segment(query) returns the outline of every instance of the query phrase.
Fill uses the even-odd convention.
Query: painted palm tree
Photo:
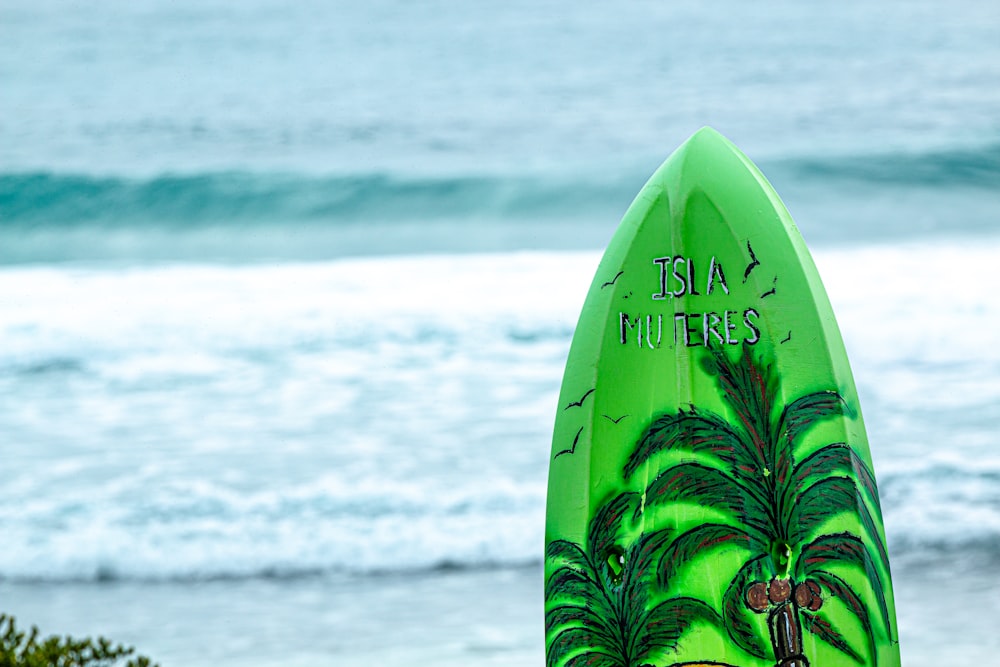
[[[864,651],[876,662],[875,631],[884,632],[891,642],[891,620],[883,585],[889,573],[885,547],[876,524],[881,518],[873,473],[846,442],[807,447],[806,434],[821,421],[855,414],[842,396],[833,390],[808,393],[785,404],[779,403],[779,379],[771,364],[761,362],[747,345],[732,358],[724,349],[710,348],[702,361],[706,372],[717,379],[730,418],[695,406],[657,417],[641,437],[624,468],[626,479],[659,453],[670,450],[684,455],[661,471],[646,489],[646,510],[669,503],[694,503],[717,510],[725,519],[689,528],[666,546],[657,564],[658,583],[665,590],[680,568],[724,546],[744,548],[747,557],[722,598],[721,625],[739,647],[762,660],[772,657],[778,667],[804,667],[809,664],[803,650],[803,632],[809,633],[860,663]],[[865,647],[847,639],[857,628],[838,627],[820,606],[835,598],[856,620],[865,635]],[[877,615],[859,592],[858,576],[865,578],[874,594]],[[766,616],[770,647],[762,636],[762,621],[754,621],[754,613]],[[846,515],[859,517],[862,530],[850,529],[851,521],[836,523]]]
[[[677,597],[654,604],[656,562],[669,540],[670,529],[640,534],[633,542],[628,539],[625,522],[637,518],[641,501],[640,493],[626,492],[614,497],[601,507],[590,520],[585,544],[581,545],[565,540],[552,541],[548,546],[546,556],[550,571],[545,588],[546,608],[547,667],[640,667],[662,652],[674,650],[681,636],[697,621],[706,621],[715,625],[721,623],[718,613],[700,601],[687,597]]]

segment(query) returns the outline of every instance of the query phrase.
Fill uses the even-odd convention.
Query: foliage
[[[779,379],[771,364],[761,362],[746,344],[734,360],[722,349],[712,348],[703,360],[706,373],[716,378],[731,418],[694,406],[656,417],[639,441],[623,469],[627,478],[656,455],[669,450],[692,455],[663,469],[646,489],[647,508],[679,502],[717,509],[728,521],[703,523],[679,535],[665,549],[656,567],[659,584],[665,589],[681,567],[723,545],[739,545],[748,555],[723,597],[722,618],[730,638],[746,652],[764,659],[767,647],[748,618],[744,597],[751,582],[777,578],[816,582],[828,597],[837,598],[866,632],[869,652],[875,660],[872,614],[853,587],[837,573],[845,567],[864,575],[874,593],[882,626],[891,639],[890,615],[881,578],[889,574],[886,550],[875,521],[881,519],[874,477],[868,467],[846,442],[830,443],[810,451],[805,445],[806,433],[820,421],[854,414],[844,398],[835,391],[816,391],[781,405]],[[800,609],[802,628],[856,661],[860,659],[856,649],[823,614]],[[863,535],[847,531],[824,533],[822,529],[831,518],[848,512],[860,517]]]
[[[590,521],[586,543],[582,546],[564,539],[549,543],[546,556],[556,566],[547,580],[545,598],[550,605],[546,612],[546,634],[551,637],[548,643],[548,667],[554,667],[562,662],[566,667],[635,667],[646,663],[659,651],[674,650],[681,635],[697,620],[720,622],[716,612],[700,601],[687,597],[673,598],[651,605],[652,579],[656,558],[670,537],[669,529],[642,534],[631,542],[624,536],[623,523],[628,515],[635,519],[641,499],[638,493],[622,493],[602,506]]]
[[[77,639],[68,636],[63,638],[52,636],[40,639],[38,628],[33,626],[30,631],[22,631],[17,628],[14,618],[0,613],[0,667],[159,667],[144,656],[134,656],[135,648],[119,645],[114,645],[105,637]]]

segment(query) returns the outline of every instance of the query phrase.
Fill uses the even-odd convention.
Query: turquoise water
[[[710,123],[739,144],[773,181],[814,251],[850,351],[871,440],[893,562],[904,660],[911,665],[991,661],[999,648],[993,626],[1000,590],[1000,463],[994,428],[1000,416],[1000,269],[1000,9],[987,3],[769,4],[639,2],[621,8],[553,2],[455,6],[448,3],[195,3],[9,2],[0,7],[0,591],[0,609],[51,632],[100,633],[134,644],[169,667],[192,665],[521,665],[542,663],[541,550],[549,439],[562,368],[583,296],[617,220],[653,169],[696,128]]]

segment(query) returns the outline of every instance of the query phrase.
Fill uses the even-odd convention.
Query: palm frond
[[[673,533],[673,529],[667,528],[656,531],[642,534],[637,541],[628,551],[628,556],[626,560],[623,580],[640,586],[650,576],[656,560]]]
[[[877,601],[884,626],[890,639],[892,635],[890,615],[881,576],[868,548],[858,536],[846,532],[819,536],[801,550],[796,566],[797,578],[802,579],[824,571],[828,566],[840,563],[859,567],[864,571],[870,583]]]
[[[745,436],[739,432],[721,416],[692,406],[688,411],[681,410],[676,413],[664,414],[655,419],[640,438],[635,449],[627,460],[623,471],[626,478],[630,478],[641,465],[660,452],[669,450],[708,455],[723,463],[752,465],[752,461],[740,456],[746,449],[744,442]]]
[[[879,496],[874,475],[863,459],[852,450],[850,453],[851,459],[851,464],[855,476],[866,491],[875,511],[874,514],[878,519],[879,523],[883,522]]]
[[[800,619],[805,630],[813,634],[823,641],[847,655],[859,664],[863,662],[861,656],[848,644],[846,640],[827,620],[816,614],[800,609]]]
[[[547,545],[546,552],[546,559],[553,560],[565,561],[575,566],[580,567],[586,566],[587,562],[587,555],[580,546],[567,540],[554,540]]]
[[[819,391],[800,397],[784,408],[773,432],[775,439],[774,447],[776,451],[775,462],[775,474],[778,486],[788,488],[787,482],[792,472],[793,454],[799,442],[800,437],[807,431],[821,421],[841,416],[853,417],[857,415],[842,395],[834,391]],[[793,484],[791,488],[800,488]]]
[[[784,408],[778,423],[777,435],[794,447],[801,435],[822,420],[843,416],[854,418],[857,414],[850,406],[842,395],[834,391],[820,391],[803,396],[795,400]]]
[[[741,528],[723,524],[706,523],[697,526],[680,535],[665,550],[659,562],[657,581],[661,588],[666,589],[682,565],[686,564],[696,557],[722,546],[737,546],[749,549],[760,542]]]
[[[622,584],[618,594],[619,612],[624,622],[622,629],[625,635],[625,642],[630,645],[644,631],[642,619],[646,616],[652,588],[651,576],[654,572],[657,558],[672,535],[672,529],[663,529],[654,532],[642,534],[632,546],[627,550],[622,575]]]
[[[848,444],[841,442],[827,445],[817,450],[797,463],[793,470],[789,489],[793,491],[802,488],[810,478],[853,474],[865,491],[869,500],[875,508],[875,515],[882,521],[876,482],[873,474],[863,459]]]
[[[640,502],[640,494],[633,492],[626,492],[615,497],[606,503],[596,512],[589,525],[587,548],[596,562],[604,559],[609,548],[613,546],[619,537],[623,520],[634,512],[635,506]]]
[[[606,617],[590,606],[577,604],[565,604],[547,610],[545,614],[545,631],[547,635],[557,628],[564,626],[582,627],[609,641],[613,640],[614,635],[608,627]]]
[[[558,633],[549,643],[547,653],[547,667],[556,667],[560,661],[566,656],[585,649],[590,649],[595,653],[601,653],[614,657],[618,652],[615,648],[601,643],[590,630],[581,626],[574,626],[565,629]]]
[[[695,623],[701,621],[707,622],[721,629],[723,625],[721,618],[715,610],[699,600],[688,597],[679,597],[666,600],[650,610],[642,626],[643,630],[642,639],[629,648],[634,662],[638,664],[649,659],[654,652],[666,649],[675,650],[682,635]]]
[[[695,462],[684,462],[666,469],[646,488],[646,506],[656,506],[664,503],[679,502],[688,502],[714,508],[728,513],[742,523],[751,525],[760,530],[767,530],[766,524],[761,521],[761,517],[773,517],[767,497],[767,489],[757,481],[757,477],[735,479],[721,470]]]
[[[792,507],[786,507],[782,519],[790,539],[794,542],[804,542],[820,526],[833,517],[847,511],[853,511],[859,504],[863,504],[863,499],[858,497],[858,490],[854,479],[844,476],[838,476],[821,479],[802,489],[795,495]]]
[[[610,665],[632,667],[627,657],[626,642],[640,630],[635,622],[646,613],[651,587],[649,581],[658,557],[673,531],[668,528],[641,534],[632,541],[627,541],[624,529],[626,522],[633,520],[640,505],[641,495],[634,492],[626,492],[612,497],[597,510],[589,523],[587,540],[583,546],[564,540],[551,541],[547,549],[547,558],[557,566],[547,579],[545,595],[547,603],[553,605],[546,612],[546,635],[555,635],[547,645],[548,664],[553,665]],[[612,574],[608,558],[622,558],[620,571]]]
[[[568,604],[546,611],[546,636],[558,628],[575,629],[581,631],[569,641],[557,645],[554,638],[549,648],[551,652],[557,653],[561,650],[572,651],[578,642],[582,642],[589,647],[603,647],[612,652],[620,651],[622,647],[621,637],[610,623],[612,618],[586,605],[578,605]],[[563,633],[559,632],[556,637]]]
[[[589,651],[573,657],[564,664],[564,667],[629,667],[621,657],[616,657],[605,653],[593,651]]]
[[[840,512],[849,511],[856,512],[867,536],[877,549],[881,565],[887,573],[889,569],[888,554],[882,537],[855,479],[845,476],[834,476],[818,480],[799,493],[789,511],[786,525],[793,541],[802,542],[809,538],[810,534],[825,521]]]
[[[563,566],[551,573],[546,582],[544,595],[546,600],[573,599],[590,599],[599,600],[601,593],[601,585],[597,578],[597,574],[591,567],[580,569],[568,566]]]
[[[880,562],[887,575],[890,573],[890,569],[887,548],[877,527],[873,516],[866,504],[859,502],[858,504],[859,516],[861,523],[870,539],[878,551]]]
[[[794,492],[802,488],[813,477],[825,478],[834,475],[844,475],[851,474],[854,469],[854,460],[858,458],[850,446],[842,442],[827,444],[800,460],[793,468],[789,489]],[[870,492],[875,489],[865,489]]]
[[[762,659],[766,657],[767,647],[758,630],[747,620],[746,591],[751,583],[767,579],[762,566],[766,556],[761,555],[747,561],[736,574],[723,596],[723,616],[727,632],[735,644],[748,653]]]
[[[772,468],[775,456],[773,449],[777,439],[772,437],[770,419],[777,395],[778,379],[771,363],[764,363],[757,359],[751,346],[745,345],[736,359],[731,359],[722,347],[716,346],[710,348],[710,354],[704,357],[705,371],[717,377],[724,399],[733,411],[739,424],[746,433],[760,466]]]
[[[812,574],[814,580],[822,587],[827,589],[833,597],[839,599],[858,620],[862,627],[868,640],[868,648],[872,661],[877,665],[877,653],[870,615],[867,607],[850,585],[838,576],[824,571],[819,571]]]

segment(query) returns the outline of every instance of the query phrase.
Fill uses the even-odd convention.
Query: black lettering
[[[632,329],[639,323],[639,319],[637,317],[634,324],[628,313],[620,312],[620,343],[624,345],[626,342],[628,332]],[[641,336],[641,330],[639,335]]]
[[[699,333],[697,329],[689,327],[689,321],[693,319],[696,320],[702,316],[696,313],[685,314],[685,334],[684,332],[685,340],[685,345],[689,347],[694,347],[700,345],[696,338],[692,344],[692,338],[691,333],[696,335]]]
[[[739,315],[738,311],[732,311],[726,310],[724,313],[723,322],[723,326],[725,333],[725,342],[730,345],[735,345],[739,343],[739,340],[731,336],[731,332],[735,330],[737,326],[735,322],[731,321],[731,315]]]
[[[695,296],[701,295],[696,289],[695,274],[695,265],[691,258],[687,258],[688,272],[688,286],[691,294]]]
[[[671,294],[676,297],[682,296],[687,292],[688,286],[684,275],[678,272],[678,265],[681,265],[685,263],[685,259],[681,256],[675,256],[673,263],[673,275],[676,281],[679,283],[680,287]]]
[[[653,259],[653,263],[659,265],[659,276],[660,292],[652,294],[652,299],[657,300],[664,300],[671,295],[667,292],[668,274],[667,266],[672,264],[672,257],[661,257]]]
[[[646,338],[647,346],[651,349],[655,349],[659,347],[661,343],[662,336],[663,316],[661,314],[657,316],[658,328],[655,346],[652,341],[652,315],[646,315]]]
[[[707,347],[710,341],[709,334],[713,334],[720,344],[723,342],[723,338],[717,328],[723,319],[715,312],[704,313],[703,320],[703,344]]]
[[[716,280],[717,280],[724,291],[728,296],[729,290],[725,278],[721,263],[718,263],[715,256],[713,256],[710,263],[709,274],[706,291],[707,295],[711,295],[715,286]]]
[[[689,340],[687,334],[686,327],[686,315],[683,313],[678,313],[674,315],[674,344],[675,348],[679,344],[678,329],[680,324],[680,330],[684,331],[684,344],[687,345]]]
[[[758,312],[752,308],[750,308],[744,311],[744,325],[750,332],[753,338],[748,338],[744,341],[750,345],[757,343],[760,339],[760,330],[753,320],[760,317]]]

